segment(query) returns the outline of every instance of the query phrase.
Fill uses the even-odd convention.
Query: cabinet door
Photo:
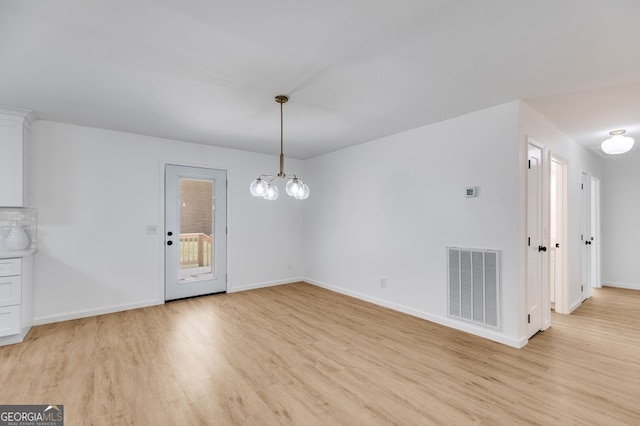
[[[0,117],[0,206],[23,206],[23,156],[24,152],[23,135],[23,120],[18,118],[14,119]]]
[[[22,258],[4,258],[0,260],[0,277],[11,276],[17,276],[21,275]]]
[[[9,277],[0,277],[0,307],[4,306],[17,305],[21,303],[21,276],[11,276]]]
[[[15,306],[0,307],[0,337],[12,335],[20,333],[20,305],[13,305]]]

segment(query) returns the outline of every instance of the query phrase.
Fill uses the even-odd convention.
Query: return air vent
[[[501,324],[499,308],[500,304],[499,265],[499,251],[478,249],[471,249],[447,247],[449,286],[448,285],[449,317],[462,319],[481,325],[497,329],[501,328]]]

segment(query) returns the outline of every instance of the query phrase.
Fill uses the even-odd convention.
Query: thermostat
[[[478,188],[477,186],[473,186],[471,187],[466,187],[465,190],[465,196],[468,197],[477,197],[478,195]]]

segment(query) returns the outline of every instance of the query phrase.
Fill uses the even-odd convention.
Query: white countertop
[[[25,257],[34,253],[37,251],[34,247],[29,249],[23,250],[0,250],[0,259],[14,258],[18,258]]]

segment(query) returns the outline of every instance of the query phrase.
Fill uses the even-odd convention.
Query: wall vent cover
[[[447,247],[448,271],[449,282],[448,287],[448,309],[449,317],[461,319],[490,328],[501,329],[500,306],[500,252],[495,250],[475,249]]]

